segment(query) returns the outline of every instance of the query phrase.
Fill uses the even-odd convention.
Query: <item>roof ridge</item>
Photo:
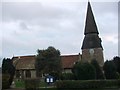
[[[65,57],[70,56],[78,56],[80,54],[71,55],[73,54],[69,55],[60,55],[63,56],[67,56]]]
[[[14,56],[14,58],[21,57],[32,57],[37,55],[26,55],[24,56]]]

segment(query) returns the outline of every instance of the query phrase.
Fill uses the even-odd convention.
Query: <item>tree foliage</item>
[[[117,72],[120,74],[120,57],[116,56],[113,58],[113,61],[116,67]]]
[[[97,61],[94,59],[94,61],[93,59],[91,63],[94,67],[96,72],[96,79],[105,79],[105,77],[103,73],[102,69],[99,65]]]
[[[38,76],[42,74],[46,74],[59,75],[57,74],[61,72],[61,68],[60,55],[60,51],[56,49],[53,47],[48,47],[48,48],[44,50],[40,50],[38,49],[37,53],[38,53],[36,57],[36,64],[35,64]]]
[[[77,80],[88,80],[95,79],[96,78],[96,74],[95,69],[91,64],[86,62],[87,63],[83,63],[79,62],[75,64],[72,71],[74,74]]]
[[[8,58],[6,59],[4,58],[2,62],[2,74],[4,77],[4,74],[8,74],[10,77],[8,83],[9,81],[9,85],[11,85],[14,77],[15,71],[15,67],[13,65],[12,60]]]
[[[106,79],[117,79],[118,77],[117,70],[115,65],[113,61],[108,61],[108,60],[104,63],[103,70],[104,68],[104,72]]]

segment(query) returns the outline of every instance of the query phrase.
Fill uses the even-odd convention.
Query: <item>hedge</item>
[[[25,89],[28,90],[38,90],[39,88],[39,81],[40,83],[39,79],[25,79]]]
[[[57,88],[61,88],[59,89],[64,88],[68,89],[72,88],[76,88],[77,89],[78,88],[85,89],[100,88],[114,88],[112,87],[117,88],[119,88],[120,86],[120,80],[59,80],[61,81],[57,81],[56,84]]]

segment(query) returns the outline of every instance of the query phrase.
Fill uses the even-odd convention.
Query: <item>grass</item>
[[[25,82],[22,80],[17,81],[16,79],[15,83],[15,87],[18,88],[25,88]],[[44,82],[40,82],[39,85],[39,87],[46,87],[47,89],[48,85],[48,84]],[[51,88],[51,90],[52,90],[52,89]]]
[[[18,82],[16,79],[15,83],[15,87],[18,88],[25,88],[25,84],[23,80],[19,80]]]
[[[44,82],[40,82],[39,85],[41,87],[47,87],[48,86],[47,83]]]

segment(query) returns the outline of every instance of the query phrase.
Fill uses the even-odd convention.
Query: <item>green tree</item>
[[[106,79],[117,79],[118,77],[118,76],[115,64],[114,65],[113,61],[108,61],[108,60],[104,63],[103,70],[104,68],[104,72]]]
[[[116,56],[113,58],[113,61],[116,67],[118,73],[120,74],[120,57]]]
[[[38,53],[36,57],[36,62],[35,67],[36,65],[37,75],[39,76],[43,74],[48,74],[52,75],[57,78],[58,78],[58,76],[61,71],[61,66],[60,55],[60,51],[56,49],[53,47],[48,47],[48,48],[44,50],[40,50],[38,49],[37,53]]]
[[[94,66],[89,63],[85,62],[87,63],[83,63],[79,62],[75,64],[72,70],[72,71],[74,74],[77,80],[88,80],[95,79],[96,78],[96,74]]]
[[[11,85],[14,77],[15,71],[15,67],[14,67],[11,59],[7,58],[8,59],[4,58],[2,62],[2,71],[3,79],[5,74],[5,76],[8,75],[9,76],[8,83],[9,81],[9,85]]]
[[[99,65],[97,61],[94,59],[94,61],[93,59],[91,63],[94,67],[96,72],[96,79],[105,79],[105,77],[103,73],[102,69]]]

